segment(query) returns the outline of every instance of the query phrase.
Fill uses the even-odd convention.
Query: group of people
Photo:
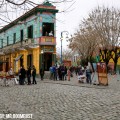
[[[87,64],[87,65],[83,67],[81,66],[78,67],[78,65],[75,69],[76,76],[77,74],[78,76],[78,82],[84,83],[84,79],[86,79],[86,83],[87,83],[91,84],[92,82],[91,75],[93,71],[91,65]]]
[[[21,66],[21,68],[20,68],[18,73],[19,77],[19,83],[20,85],[24,85],[26,81],[25,82],[25,78],[27,78],[27,84],[29,85],[33,84],[37,84],[35,77],[36,79],[36,69],[34,65],[32,67],[28,67],[26,71],[24,67],[25,66]],[[32,80],[31,82],[31,78],[32,76]]]
[[[79,66],[75,67],[72,67],[74,66],[68,67],[64,66],[64,65],[65,64],[61,65],[58,67],[57,67],[54,65],[49,68],[50,74],[50,80],[66,80],[70,81],[70,79],[73,75],[73,73],[74,71],[77,77],[78,75],[78,81],[80,82],[84,82],[85,81],[82,81],[86,79],[86,83],[87,83],[91,84],[92,82],[91,75],[93,71],[91,66],[88,64],[86,66],[82,67],[82,66],[77,67]]]
[[[64,64],[60,65],[59,67],[55,65],[51,66],[49,69],[50,74],[49,79],[52,80],[66,80],[70,81],[70,79],[73,75],[73,72],[77,73],[76,74],[77,77],[78,75],[78,80],[79,82],[83,82],[83,79],[86,79],[86,83],[90,83],[91,84],[92,82],[91,77],[92,69],[90,65],[87,65],[83,67],[82,66],[72,67],[73,66],[69,67],[64,66]],[[24,85],[26,83],[29,85],[33,84],[37,84],[36,77],[36,69],[34,65],[32,67],[28,67],[26,71],[24,67],[25,66],[21,66],[18,72],[19,78],[19,83],[20,85]],[[44,77],[44,69],[41,68],[40,71],[40,75],[42,81]],[[11,67],[10,70],[7,72],[11,75],[13,75],[13,71]],[[27,78],[27,83],[25,79]]]
[[[46,36],[53,36],[53,31],[50,31],[49,34],[46,30],[45,35]]]
[[[70,81],[71,72],[70,68],[68,68],[65,66],[63,65],[65,64],[61,65],[58,67],[55,65],[54,65],[49,68],[50,74],[50,80],[66,80]]]

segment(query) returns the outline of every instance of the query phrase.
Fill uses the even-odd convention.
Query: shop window
[[[42,32],[42,36],[54,36],[54,23],[43,23]]]
[[[33,25],[32,25],[28,27],[28,38],[33,38]]]

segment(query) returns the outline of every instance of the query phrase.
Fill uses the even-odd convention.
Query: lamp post
[[[62,43],[63,37],[63,33],[66,33],[66,38],[68,38],[68,36],[69,32],[67,31],[62,31],[61,34],[61,39],[60,37],[61,41],[61,65],[62,63]]]
[[[41,68],[44,69],[44,55],[43,57],[44,52],[45,51],[41,50]]]

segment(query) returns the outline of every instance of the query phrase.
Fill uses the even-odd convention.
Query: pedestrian
[[[40,74],[41,80],[43,80],[44,74],[44,69],[42,67],[40,70]]]
[[[57,75],[56,70],[56,66],[55,65],[52,67],[53,71],[53,80],[57,80]]]
[[[54,79],[53,78],[53,68],[52,65],[49,69],[50,73],[50,80]]]
[[[62,80],[64,80],[65,73],[65,69],[63,64],[60,69],[61,73]]]
[[[59,80],[62,80],[62,76],[61,69],[61,64],[58,69],[58,74]]]
[[[71,73],[70,69],[67,70],[68,81],[70,81]]]
[[[77,77],[79,70],[78,65],[76,68],[75,66],[75,71]]]
[[[64,80],[68,79],[67,78],[67,67],[65,65],[64,69],[65,71]]]
[[[26,72],[27,74],[28,85],[32,84],[31,83],[31,69],[32,68],[28,67]]]
[[[33,69],[32,74],[33,80],[32,84],[37,84],[36,79],[36,68],[34,66]]]
[[[56,66],[55,77],[56,82],[58,79],[58,68]]]
[[[20,86],[21,84],[21,73],[20,73],[22,66],[21,66],[18,71],[19,81]]]
[[[23,65],[20,70],[20,85],[24,85],[26,75],[26,71]]]
[[[92,82],[91,78],[92,70],[91,66],[88,64],[87,63],[86,70],[86,82],[91,84]]]

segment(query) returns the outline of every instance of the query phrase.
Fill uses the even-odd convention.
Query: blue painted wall
[[[1,40],[2,38],[3,40],[3,47],[6,46],[7,46],[7,36],[9,36],[9,45],[12,44],[13,44],[13,34],[16,33],[16,42],[19,42],[20,40],[20,30],[22,30],[23,28],[24,34],[24,39],[27,38],[27,28],[31,25],[33,25],[33,38],[37,38],[42,36],[41,31],[40,33],[40,29],[42,26],[42,22],[52,23],[54,23],[54,30],[56,30],[56,23],[54,22],[55,20],[55,15],[50,15],[37,13],[37,15],[32,15],[31,17],[27,18],[26,23],[24,24],[18,24],[9,29],[2,33],[0,33],[0,48],[2,47]],[[40,21],[40,17],[42,17],[42,21],[41,23]],[[54,34],[55,36],[55,31]]]

